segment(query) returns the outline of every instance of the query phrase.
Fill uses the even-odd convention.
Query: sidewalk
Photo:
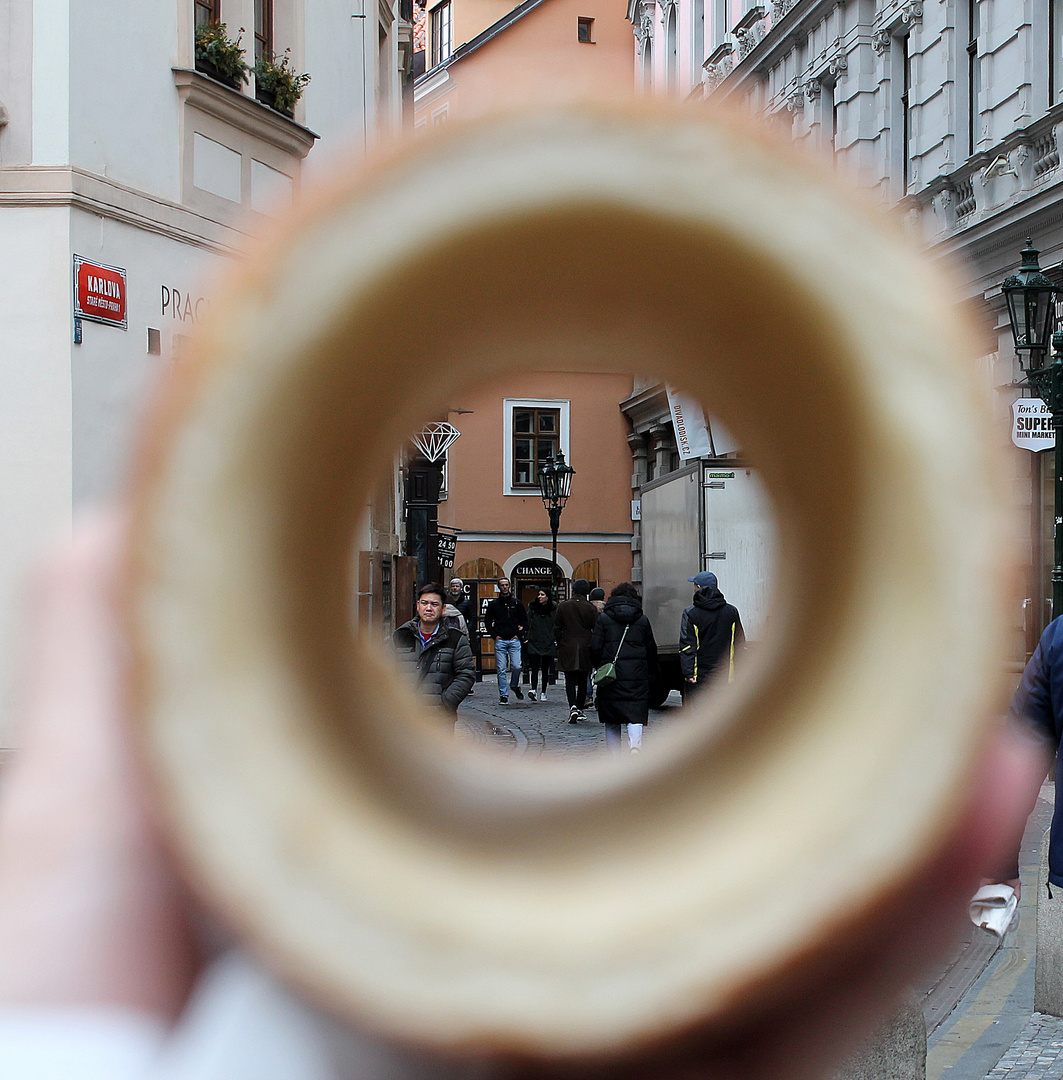
[[[1025,830],[1020,857],[1022,888],[1019,919],[1002,941],[971,925],[938,976],[927,981],[923,988],[928,1037],[927,1080],[1063,1080],[1063,1019],[1033,1013],[1037,886],[1041,838],[1051,819],[1055,786],[1046,782]],[[606,753],[604,731],[593,709],[586,709],[588,720],[571,726],[563,684],[550,688],[548,703],[529,701],[526,688],[523,702],[511,694],[509,705],[499,705],[494,677],[476,684],[475,691],[458,709],[457,738],[530,758]],[[679,694],[673,693],[662,710],[651,710],[643,741],[647,746],[683,714]]]
[[[1045,783],[1025,831],[1020,857],[1022,892],[1018,925],[1010,930],[980,973],[971,971],[972,983],[949,1014],[932,1020],[932,1008],[924,1010],[928,1019],[927,1080],[1063,1080],[1063,1020],[1033,1013],[1037,886],[1041,838],[1051,819],[1055,784]],[[968,941],[977,943],[980,932],[973,927]],[[963,966],[963,949],[954,968]],[[939,987],[935,987],[927,998],[928,1006]]]

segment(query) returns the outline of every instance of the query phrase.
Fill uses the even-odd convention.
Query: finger
[[[48,557],[33,586],[19,712],[21,747],[6,779],[0,809],[0,1001],[10,1004],[121,1004],[171,1017],[186,996],[193,964],[184,914],[184,897],[149,820],[140,783],[127,742],[124,699],[125,651],[116,623],[113,600],[123,527],[115,515],[98,514],[78,526],[70,543]]]

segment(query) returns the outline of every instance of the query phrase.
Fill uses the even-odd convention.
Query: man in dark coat
[[[569,723],[574,724],[587,718],[584,709],[586,702],[588,676],[591,668],[590,645],[591,635],[598,617],[598,609],[587,599],[590,588],[589,582],[581,578],[572,583],[572,598],[558,605],[554,618],[554,629],[558,650],[558,666],[564,673],[567,699],[570,707]]]
[[[463,580],[455,576],[449,583],[446,602],[453,606],[463,616],[471,640],[477,633],[478,621],[476,611],[476,606],[471,597],[466,595]]]
[[[1048,883],[1063,889],[1063,800],[1059,793],[1063,784],[1063,754],[1058,753],[1063,732],[1063,617],[1054,620],[1045,628],[1035,652],[1027,664],[1010,706],[1009,719],[1026,727],[1042,744],[1046,767],[1055,755],[1056,796],[1050,835],[1048,862]],[[1021,832],[1016,836],[1013,848],[1014,859],[1002,869],[998,881],[1010,885],[1019,893],[1018,857],[1021,840]]]
[[[633,754],[640,752],[643,727],[648,721],[650,685],[656,669],[657,649],[650,622],[643,612],[641,601],[634,585],[624,582],[614,588],[594,628],[589,648],[592,662],[597,667],[610,662],[614,664],[616,675],[615,681],[599,684],[597,690],[598,720],[606,725],[606,741],[611,752],[619,754],[621,745],[621,725],[627,724],[630,749]]]
[[[418,589],[417,616],[396,630],[393,635],[393,642],[401,664],[427,699],[454,714],[472,687],[475,677],[475,665],[468,639],[459,629],[443,627],[444,590],[441,584],[429,583]]]
[[[512,688],[517,699],[523,699],[523,693],[519,683],[522,666],[520,636],[527,628],[527,614],[522,604],[512,594],[509,578],[501,578],[498,582],[499,595],[487,605],[484,617],[485,633],[494,639],[496,668],[500,704],[508,704],[508,678],[511,669],[514,674]]]
[[[727,603],[719,589],[716,575],[710,572],[702,572],[689,579],[697,588],[692,605],[686,609],[682,617],[680,633],[680,664],[688,695],[700,691],[719,670],[727,670],[729,682],[733,674],[734,655],[744,647],[745,637],[737,608]]]

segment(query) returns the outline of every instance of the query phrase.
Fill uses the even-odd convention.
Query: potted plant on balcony
[[[290,118],[294,115],[294,107],[312,78],[308,73],[297,74],[290,65],[290,48],[280,57],[266,55],[259,58],[254,67],[256,92],[256,99]]]
[[[243,27],[236,41],[229,39],[224,22],[196,28],[195,37],[195,66],[197,70],[235,89],[239,89],[241,84],[248,80],[251,69],[243,59],[244,53],[241,46]]]

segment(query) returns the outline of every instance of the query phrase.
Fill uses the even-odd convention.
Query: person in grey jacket
[[[430,701],[453,713],[471,690],[475,679],[475,664],[468,637],[457,629],[444,626],[442,620],[445,603],[445,591],[440,583],[428,583],[419,588],[417,602],[417,616],[397,629],[393,635],[393,641],[400,663]]]

